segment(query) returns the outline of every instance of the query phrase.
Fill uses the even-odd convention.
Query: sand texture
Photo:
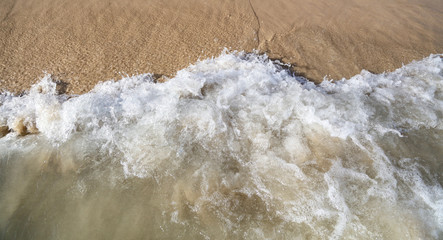
[[[364,69],[377,73],[392,70],[415,59],[420,59],[430,54],[443,52],[443,28],[440,23],[443,18],[443,1],[439,0],[338,0],[333,2],[324,0],[309,1],[295,0],[228,0],[224,1],[206,0],[169,1],[151,0],[79,0],[75,1],[61,0],[1,0],[0,5],[0,89],[18,92],[27,89],[41,77],[45,71],[67,83],[67,91],[71,93],[82,93],[91,89],[97,82],[112,79],[118,79],[123,75],[149,72],[161,76],[171,76],[176,72],[199,59],[218,55],[224,47],[234,50],[252,51],[256,49],[293,65],[293,71],[319,83],[325,75],[333,79],[353,76]]]

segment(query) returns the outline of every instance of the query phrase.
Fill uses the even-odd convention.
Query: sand
[[[443,18],[443,0],[338,0],[333,2],[325,0],[308,1],[296,0],[228,0],[224,1],[206,0],[169,1],[151,0],[1,0],[0,5],[0,89],[16,92],[26,90],[46,72],[65,82],[69,93],[83,93],[91,89],[97,82],[140,73],[153,73],[157,76],[173,76],[175,72],[200,59],[218,55],[225,47],[232,50],[257,51],[291,64],[294,71],[316,82],[322,81],[326,75],[330,79],[347,78],[365,69],[376,73],[393,70],[413,60],[418,60],[430,54],[443,52],[443,28],[440,23]]]

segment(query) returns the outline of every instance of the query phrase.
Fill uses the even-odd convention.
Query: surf
[[[208,239],[212,238],[247,239],[279,238],[298,239],[312,238],[407,239],[440,239],[443,235],[443,198],[441,157],[443,153],[443,68],[442,55],[433,55],[388,73],[375,74],[365,71],[349,79],[334,81],[326,80],[317,85],[289,71],[286,66],[263,55],[235,52],[204,60],[177,72],[174,77],[163,83],[156,83],[152,74],[143,74],[101,83],[85,95],[71,96],[57,93],[57,85],[48,74],[21,97],[6,92],[0,95],[0,124],[4,135],[0,140],[0,229],[2,238],[68,239],[107,238],[112,239],[155,238]]]

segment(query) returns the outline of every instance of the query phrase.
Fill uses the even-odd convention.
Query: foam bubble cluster
[[[228,53],[215,58],[201,61],[178,72],[175,77],[164,83],[154,83],[152,75],[146,74],[101,83],[88,93],[78,96],[59,95],[48,74],[24,96],[0,95],[0,128],[5,136],[0,139],[0,227],[4,237],[69,238],[75,233],[81,238],[99,237],[121,239],[150,237],[154,238],[295,239],[348,239],[438,239],[443,237],[443,190],[442,186],[443,126],[443,62],[440,55],[433,55],[421,61],[412,63],[391,73],[375,74],[364,71],[350,79],[316,85],[292,74],[282,65],[263,56],[241,53]]]

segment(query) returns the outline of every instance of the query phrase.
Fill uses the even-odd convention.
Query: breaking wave
[[[441,55],[433,55],[421,61],[411,63],[391,73],[375,74],[364,71],[350,79],[316,85],[291,73],[281,64],[260,55],[240,53],[226,53],[216,58],[200,61],[178,72],[175,77],[164,83],[156,83],[150,73],[101,83],[88,93],[77,96],[57,95],[57,85],[48,74],[25,95],[17,96],[7,93],[0,95],[0,172],[0,239],[153,239],[165,238],[182,239],[439,239],[443,238],[443,63]]]

